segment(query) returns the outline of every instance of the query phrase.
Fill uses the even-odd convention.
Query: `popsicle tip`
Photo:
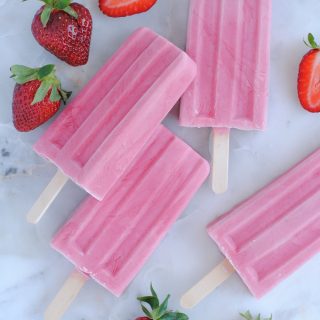
[[[217,194],[221,194],[227,192],[228,188],[228,178],[222,179],[217,179],[217,177],[213,172],[212,175],[211,185],[213,192]]]
[[[186,309],[190,309],[196,306],[197,304],[197,300],[193,296],[188,293],[186,293],[181,297],[180,302],[181,307],[182,307]]]
[[[53,320],[52,316],[51,318],[51,314],[50,311],[49,313],[47,309],[44,314],[44,320]]]
[[[39,217],[35,217],[32,213],[33,212],[31,212],[27,214],[26,219],[28,223],[36,225],[34,224],[37,224],[40,220],[40,218]]]
[[[62,316],[55,315],[49,307],[46,311],[45,309],[44,318],[44,320],[57,320],[61,319]]]
[[[45,310],[44,315],[44,320],[57,320],[61,319],[61,316],[54,314],[54,313],[50,306]]]
[[[228,181],[216,181],[213,176],[212,179],[212,190],[217,194],[222,194],[226,192],[227,192],[228,188]]]

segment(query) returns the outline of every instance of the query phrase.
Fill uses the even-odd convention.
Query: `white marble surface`
[[[39,47],[31,35],[30,26],[33,14],[39,6],[38,1],[0,0],[0,46],[1,50],[0,69],[0,280],[0,320],[41,320],[45,308],[73,267],[61,256],[50,249],[49,242],[52,235],[64,223],[85,193],[72,183],[68,183],[41,223],[36,227],[26,224],[25,215],[56,169],[34,154],[30,145],[41,135],[47,125],[29,134],[21,134],[15,131],[11,123],[11,95],[14,84],[9,78],[9,67],[13,64],[39,65],[54,62],[66,88],[77,92],[130,33],[139,26],[148,26],[165,36],[181,47],[184,48],[188,0],[159,0],[157,5],[149,13],[129,18],[114,20],[100,14],[95,0],[80,1],[89,7],[95,20],[90,61],[85,67],[72,68],[59,61]],[[300,108],[296,96],[296,78],[299,59],[307,51],[301,40],[310,30],[320,37],[319,26],[320,0],[274,0],[273,15],[271,87],[268,130],[263,133],[233,131],[231,141],[230,189],[224,196],[213,196],[207,182],[192,201],[182,217],[176,224],[123,296],[118,300],[93,281],[89,282],[64,318],[68,320],[89,319],[129,320],[140,314],[135,297],[139,294],[147,293],[149,284],[152,280],[161,294],[172,293],[171,307],[178,308],[178,297],[196,280],[223,258],[204,230],[208,222],[250,195],[320,146],[320,120],[318,114],[309,114]],[[319,272],[320,256],[316,256],[295,274],[260,301],[254,299],[236,274],[200,305],[189,313],[191,319],[237,320],[239,311],[248,309],[266,314],[273,313],[275,320],[320,320]],[[209,158],[207,147],[209,130],[180,128],[177,122],[178,109],[176,107],[165,122],[167,126],[188,142],[205,157]]]

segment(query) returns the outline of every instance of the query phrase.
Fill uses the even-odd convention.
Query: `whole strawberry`
[[[168,311],[168,301],[171,295],[168,295],[164,301],[160,305],[159,299],[151,284],[151,296],[138,297],[139,302],[140,301],[142,309],[146,316],[139,317],[135,320],[189,320],[188,316],[182,313],[178,312]],[[150,306],[149,310],[144,304],[146,304]]]
[[[25,132],[33,130],[51,118],[58,110],[62,101],[65,103],[71,94],[71,92],[66,92],[61,88],[61,84],[55,73],[55,65],[47,65],[40,68],[31,68],[20,65],[15,65],[11,67],[12,77],[17,83],[14,90],[12,107],[13,113],[13,121],[15,128],[19,131]]]
[[[92,29],[92,18],[89,10],[82,5],[77,3],[71,3],[71,0],[41,0],[46,4],[39,9],[34,18],[32,24],[32,32],[35,38],[40,45],[60,59],[73,66],[83,65],[87,63],[89,57]]]
[[[310,112],[320,112],[320,88],[319,84],[320,74],[320,46],[316,42],[313,35],[310,33],[308,36],[308,42],[309,43],[305,42],[306,45],[312,49],[304,56],[301,62],[299,67],[298,84],[298,94],[300,102],[304,109]]]

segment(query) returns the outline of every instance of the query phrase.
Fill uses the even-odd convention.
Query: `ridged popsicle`
[[[262,130],[266,128],[269,82],[271,15],[272,0],[190,0],[190,8],[187,43],[187,52],[196,63],[198,68],[196,79],[182,97],[180,116],[180,125],[190,127],[208,127],[213,128],[212,148],[213,152],[212,163],[212,188],[217,194],[227,191],[228,183],[229,139],[230,129],[235,128],[243,130]]]
[[[75,265],[77,269],[93,278],[116,296],[120,296],[136,275],[172,225],[180,215],[209,173],[209,164],[187,145],[163,127],[158,127],[157,131],[139,155],[134,163],[116,183],[101,202],[91,197],[87,198],[76,211],[73,217],[67,222],[53,239],[52,245]]]
[[[120,177],[155,131],[157,127],[175,104],[190,84],[195,75],[196,67],[193,61],[182,51],[165,39],[150,30],[144,28],[134,32],[123,45],[92,79],[54,122],[36,144],[34,148],[36,152],[53,162],[63,173],[97,199],[101,200]]]
[[[256,194],[209,225],[208,232],[218,245],[220,249],[241,277],[254,296],[260,298],[289,276],[311,258],[319,252],[320,248],[320,149]]]

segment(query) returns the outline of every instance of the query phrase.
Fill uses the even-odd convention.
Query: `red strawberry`
[[[105,14],[112,17],[121,17],[128,16],[136,14],[147,11],[148,10],[158,1],[156,0],[99,0],[99,6],[101,11]]]
[[[300,64],[299,70],[298,81],[298,93],[299,99],[303,108],[311,112],[320,112],[320,46],[316,43],[312,34],[308,34],[308,39],[309,43],[305,42],[311,49],[303,58]]]
[[[35,129],[53,116],[58,110],[61,104],[61,99],[64,103],[72,93],[62,90],[60,81],[58,79],[55,75],[55,65],[47,65],[41,68],[34,69],[19,65],[15,65],[11,67],[12,77],[17,83],[14,90],[13,97],[13,102],[12,106],[13,110],[13,119],[14,125],[18,131],[26,132]]]
[[[168,310],[168,301],[171,295],[167,295],[166,299],[160,304],[159,299],[151,284],[151,296],[137,297],[141,304],[142,309],[146,316],[140,317],[135,320],[189,320],[188,316],[184,314],[179,312],[175,312]],[[150,307],[150,309],[146,308],[144,304],[148,304]]]
[[[41,46],[62,60],[73,66],[77,66],[86,64],[88,60],[91,40],[92,26],[92,18],[89,10],[82,5],[77,3],[70,4],[71,0],[41,0],[45,2],[45,5],[38,10],[33,20],[32,27],[32,32],[35,38]]]

